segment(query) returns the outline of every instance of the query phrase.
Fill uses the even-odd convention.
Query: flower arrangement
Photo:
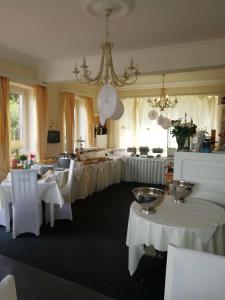
[[[30,160],[34,160],[36,157],[37,156],[33,153],[30,153]]]
[[[190,150],[190,137],[194,135],[196,132],[196,128],[198,127],[194,124],[192,118],[190,122],[186,122],[186,116],[185,117],[185,121],[183,124],[181,120],[181,119],[176,120],[172,120],[171,123],[172,127],[174,127],[171,131],[171,133],[174,138],[175,135],[178,146],[178,151],[184,150],[184,149],[188,151]]]

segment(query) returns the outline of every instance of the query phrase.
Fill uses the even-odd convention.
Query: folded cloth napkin
[[[7,275],[0,283],[0,299],[9,300],[17,300],[17,295],[16,291],[15,280],[13,275]]]

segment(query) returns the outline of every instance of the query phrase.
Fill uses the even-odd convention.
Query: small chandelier
[[[164,111],[166,107],[167,108],[174,108],[178,102],[177,99],[173,100],[173,101],[168,98],[168,95],[166,95],[166,90],[164,86],[164,81],[165,73],[162,73],[163,82],[162,87],[160,94],[160,97],[153,100],[152,99],[148,99],[148,102],[151,107],[155,107],[160,109],[160,111]]]
[[[102,51],[101,63],[99,71],[96,77],[92,77],[91,71],[90,71],[86,62],[86,58],[84,58],[81,67],[80,65],[81,71],[76,65],[73,72],[75,75],[76,80],[80,82],[80,83],[99,86],[109,83],[116,87],[122,87],[126,85],[131,85],[135,83],[139,74],[138,66],[134,64],[133,59],[131,59],[130,64],[125,70],[123,76],[116,75],[113,64],[112,54],[111,51],[113,47],[113,43],[109,41],[108,19],[113,11],[113,9],[109,9],[105,9],[106,23],[106,41],[102,43],[101,47]]]

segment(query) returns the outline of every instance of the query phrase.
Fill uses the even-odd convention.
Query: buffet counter
[[[127,182],[136,182],[154,184],[160,184],[164,185],[165,183],[165,173],[168,163],[168,162],[167,158],[157,158],[137,157],[129,157],[124,163],[124,181]]]
[[[80,164],[83,164],[75,168],[74,173],[74,179],[72,187],[72,197],[74,200],[79,199],[83,199],[91,195],[95,192],[103,190],[111,185],[119,183],[122,181],[129,182],[138,182],[152,184],[165,184],[165,172],[167,165],[167,158],[157,158],[135,157],[120,156],[109,159],[107,158],[96,158],[88,159]]]
[[[109,160],[101,161],[97,163],[84,163],[84,165],[74,169],[74,180],[72,186],[72,199],[76,200],[77,199],[83,199],[91,195],[96,192],[103,190],[112,184],[116,184],[122,182],[122,177],[123,161],[120,159],[113,159]]]

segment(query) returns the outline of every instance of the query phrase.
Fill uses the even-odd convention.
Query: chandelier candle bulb
[[[131,58],[130,63],[130,70],[133,70],[134,68],[133,58]]]

